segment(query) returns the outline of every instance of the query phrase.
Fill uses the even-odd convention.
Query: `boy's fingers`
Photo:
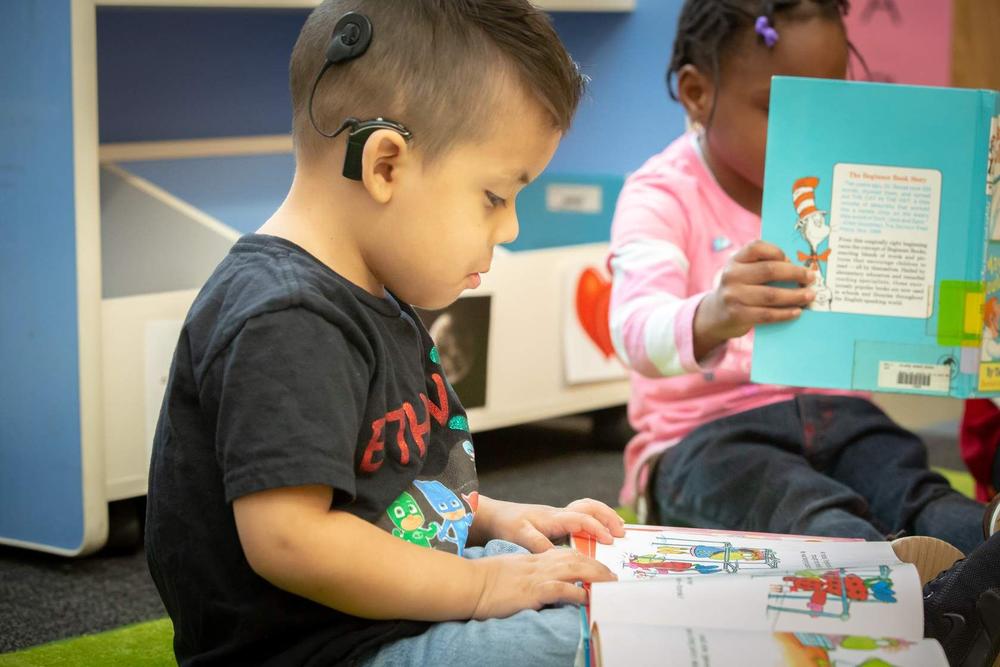
[[[625,533],[625,522],[615,511],[610,508],[605,506],[604,510],[602,510],[598,518],[609,531],[613,537],[624,537]]]
[[[574,550],[564,549],[554,559],[553,563],[545,567],[546,578],[564,582],[591,582],[612,581],[616,580],[615,575],[603,564]]]
[[[560,533],[567,534],[578,532],[586,532],[598,539],[602,543],[609,544],[613,542],[613,536],[606,526],[591,515],[576,511],[564,511],[554,516],[553,520],[557,523]]]
[[[568,583],[560,581],[549,581],[541,585],[541,606],[557,604],[568,604],[585,605],[587,602],[587,591],[583,588],[572,583]]]
[[[519,544],[533,553],[539,554],[555,548],[550,540],[536,529],[532,529],[518,539]]]
[[[558,578],[564,581],[580,581],[589,582],[612,581],[618,579],[603,563],[583,555],[578,552],[573,552],[572,557],[567,560],[564,571]]]
[[[583,499],[574,502],[567,506],[568,510],[583,512],[592,516],[599,520],[611,533],[614,536],[620,537],[624,535],[624,528],[625,522],[614,510],[604,503],[591,499]]]

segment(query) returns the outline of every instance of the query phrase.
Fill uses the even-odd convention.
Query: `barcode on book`
[[[900,371],[897,376],[897,383],[901,385],[910,385],[918,388],[922,388],[930,386],[932,377],[930,373],[923,373]]]
[[[951,373],[951,366],[944,364],[922,364],[903,362],[894,362],[884,361],[879,364],[878,389],[890,389],[917,390],[932,393],[948,393],[950,387]]]

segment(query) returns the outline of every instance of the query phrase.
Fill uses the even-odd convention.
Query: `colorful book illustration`
[[[709,667],[717,665],[742,665],[758,667],[917,667],[944,666],[948,664],[941,646],[934,640],[911,641],[849,634],[837,635],[810,633],[772,633],[676,627],[665,628],[637,625],[607,623],[594,630],[592,664],[596,667],[612,667],[623,665],[634,667],[659,667],[676,664],[694,667]]]
[[[944,654],[937,642],[922,639],[923,615],[921,588],[915,567],[899,562],[889,543],[645,526],[627,526],[625,537],[605,546],[585,536],[574,536],[573,546],[608,566],[619,576],[618,582],[593,584],[583,618],[591,665],[746,664],[746,656],[753,656],[753,665],[900,665],[947,665]]]
[[[815,270],[815,303],[795,322],[756,327],[751,378],[757,383],[967,397],[1000,395],[1000,92],[783,77],[773,78],[762,213],[762,238],[783,249],[790,261]]]

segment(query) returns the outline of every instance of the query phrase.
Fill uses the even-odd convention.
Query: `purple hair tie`
[[[756,19],[755,26],[755,32],[763,38],[764,42],[768,48],[773,48],[779,37],[778,33],[771,25],[767,16],[761,15]]]

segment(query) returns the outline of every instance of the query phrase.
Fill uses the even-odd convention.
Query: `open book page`
[[[874,634],[916,640],[922,638],[923,624],[922,594],[916,569],[910,564],[896,564],[812,569],[740,576],[678,576],[651,581],[634,581],[592,584],[590,596],[590,622],[599,626],[606,622],[762,631]]]
[[[619,578],[619,582],[594,584],[591,588],[590,622],[774,631],[875,634],[917,640],[922,636],[923,622],[921,589],[915,568],[899,562],[889,543],[756,534],[657,527],[628,527],[625,536],[608,545],[575,538],[574,545],[608,566]]]
[[[606,565],[619,577],[619,581],[660,579],[686,575],[761,574],[809,569],[819,570],[858,565],[893,564],[899,562],[888,543],[817,538],[660,527],[627,526],[625,537],[617,539],[611,546],[591,542],[583,550]]]
[[[818,665],[841,666],[946,667],[948,663],[940,645],[934,640],[911,641],[846,634],[832,635],[809,633],[777,633],[710,630],[694,628],[662,628],[609,622],[594,630],[593,659],[597,667],[614,667],[622,664],[631,667],[657,667],[674,664],[692,667],[709,667],[715,665],[737,665],[814,667]]]

